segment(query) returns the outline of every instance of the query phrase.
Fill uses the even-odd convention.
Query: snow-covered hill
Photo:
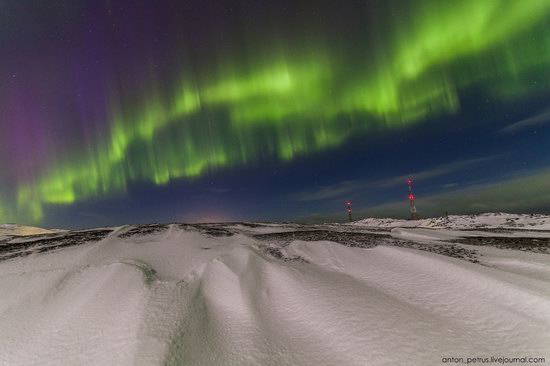
[[[451,215],[444,217],[430,218],[412,221],[408,220],[387,219],[369,218],[352,223],[354,225],[383,228],[406,227],[443,228],[460,230],[475,229],[517,229],[540,230],[550,230],[550,216],[537,214],[520,214],[498,213],[486,213],[477,215]]]
[[[28,226],[13,224],[0,224],[0,237],[13,236],[24,236],[46,234],[57,233],[63,230],[57,230],[45,229],[37,227]]]
[[[69,232],[52,236],[6,239],[0,246],[0,365],[340,365],[442,365],[442,357],[514,357],[550,357],[550,254],[481,246],[471,241],[462,245],[453,235],[453,242],[403,240],[399,233],[374,233],[352,225],[317,226],[240,223],[221,225],[147,225]],[[538,234],[535,242],[547,246],[550,239]]]

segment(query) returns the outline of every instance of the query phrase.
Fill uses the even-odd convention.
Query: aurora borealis
[[[488,179],[520,172],[547,180],[544,171],[550,132],[541,124],[535,137],[520,132],[511,136],[497,133],[506,126],[547,110],[550,93],[550,2],[545,0],[379,1],[306,2],[228,1],[12,1],[0,4],[0,75],[0,221],[64,226],[66,216],[76,218],[66,225],[83,226],[89,223],[77,215],[87,204],[88,217],[104,215],[111,203],[120,207],[117,223],[144,219],[135,210],[155,212],[168,195],[181,204],[169,204],[163,220],[208,219],[196,211],[207,202],[217,213],[232,205],[234,212],[223,218],[292,219],[335,212],[336,195],[305,204],[306,200],[291,200],[300,192],[322,189],[342,181],[371,181],[430,169],[434,166],[479,156],[510,154],[498,174],[490,168],[459,173],[463,182]],[[365,200],[360,189],[341,192],[368,206],[398,200],[399,196]],[[187,198],[206,186],[214,186],[197,201]],[[225,191],[243,203],[242,207],[223,197]],[[259,216],[251,205],[273,213]],[[307,172],[322,169],[318,176]],[[267,178],[272,171],[280,178]],[[297,211],[289,216],[288,206]]]

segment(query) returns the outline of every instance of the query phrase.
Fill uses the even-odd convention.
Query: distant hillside
[[[520,214],[498,213],[485,213],[476,215],[451,215],[444,217],[430,218],[413,221],[408,220],[369,218],[352,223],[352,225],[358,225],[372,227],[390,228],[397,227],[412,227],[435,228],[462,229],[477,229],[484,228],[488,229],[492,228],[509,229],[550,230],[550,216],[537,214]]]
[[[63,230],[51,229],[47,229],[36,227],[28,226],[13,224],[0,224],[0,236],[24,236],[55,233],[62,231]]]

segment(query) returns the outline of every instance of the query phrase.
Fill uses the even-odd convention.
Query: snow
[[[410,221],[412,220],[402,220],[369,218],[352,223],[352,225],[383,228],[406,227],[447,228],[458,229],[462,230],[483,228],[484,229],[514,229],[543,230],[550,230],[550,216],[538,214],[520,214],[498,213],[487,213],[476,215],[451,215],[444,217],[432,218]]]
[[[4,238],[10,236],[26,236],[44,234],[51,234],[55,233],[62,232],[62,230],[52,229],[45,229],[36,227],[20,225],[12,224],[0,224],[0,238]]]
[[[335,242],[294,240],[283,245],[259,240],[249,232],[288,232],[293,225],[267,225],[255,228],[237,223],[225,226],[234,235],[214,236],[205,231],[186,229],[174,224],[156,232],[127,236],[133,227],[120,227],[100,241],[0,261],[0,364],[13,365],[348,365],[440,365],[443,357],[550,357],[550,255],[491,247],[474,247],[483,253],[480,264],[415,249],[381,245],[369,249],[345,246]],[[422,245],[444,244],[460,235],[453,229],[403,228],[387,219],[383,225],[396,228],[389,233],[397,240],[412,240]],[[266,246],[278,246],[284,259],[267,254]],[[353,230],[356,225],[342,225],[339,230]]]

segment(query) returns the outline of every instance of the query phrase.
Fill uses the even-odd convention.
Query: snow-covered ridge
[[[52,229],[46,229],[37,227],[21,225],[13,224],[0,224],[0,237],[5,236],[24,236],[35,235],[50,234],[55,233],[62,232],[62,230]]]
[[[550,230],[550,216],[538,214],[520,214],[498,213],[484,213],[476,215],[452,215],[441,217],[423,219],[414,221],[384,218],[369,218],[352,223],[354,225],[383,228],[390,228],[403,227],[412,228],[416,227],[423,228],[440,228],[464,230],[471,229],[516,229],[539,230]]]

